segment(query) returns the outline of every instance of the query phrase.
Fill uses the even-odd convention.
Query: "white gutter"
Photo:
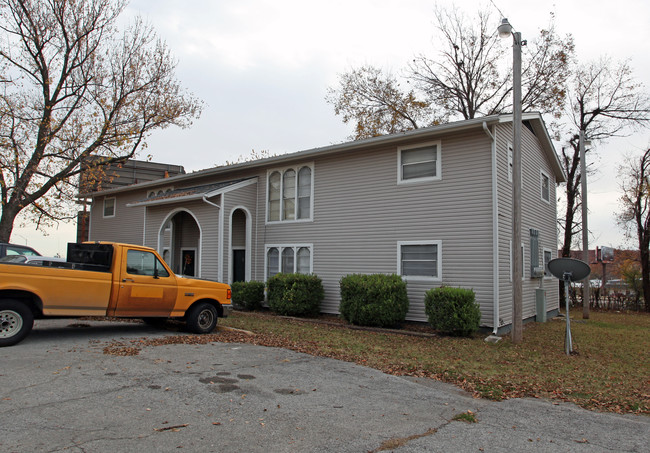
[[[202,200],[203,201],[206,203],[219,209],[221,209],[221,206],[212,202],[208,200],[207,199],[207,195],[203,195]]]
[[[499,245],[498,222],[498,195],[497,172],[498,168],[497,164],[496,141],[496,137],[489,129],[485,121],[482,125],[485,132],[491,139],[492,183],[493,244],[493,335],[497,333],[499,325],[499,299],[500,295],[499,290]]]

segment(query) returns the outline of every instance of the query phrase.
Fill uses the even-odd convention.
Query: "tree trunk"
[[[10,242],[11,235],[13,230],[14,224],[15,219],[19,212],[18,210],[12,209],[9,205],[5,205],[2,211],[2,214],[0,218],[0,242]]]
[[[641,268],[642,280],[642,287],[644,303],[646,312],[650,312],[650,251],[649,247],[650,237],[646,235],[639,239],[640,251]]]

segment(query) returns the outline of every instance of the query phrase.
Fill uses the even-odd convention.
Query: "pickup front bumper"
[[[228,304],[230,305],[222,305],[223,311],[223,316],[224,318],[229,316],[232,312],[233,311],[233,307],[232,304]]]

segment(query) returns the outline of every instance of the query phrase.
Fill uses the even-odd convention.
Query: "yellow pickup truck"
[[[175,275],[155,250],[147,247],[119,243],[97,242],[98,243],[68,244],[68,254],[66,262],[53,262],[40,266],[17,264],[0,264],[0,347],[13,345],[24,339],[32,329],[34,319],[53,317],[105,316],[131,318],[141,318],[152,324],[168,318],[183,318],[189,331],[200,334],[212,332],[216,326],[218,317],[226,317],[231,310],[231,288],[227,284]]]

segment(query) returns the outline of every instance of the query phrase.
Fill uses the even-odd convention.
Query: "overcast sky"
[[[327,88],[336,84],[339,74],[364,64],[375,65],[398,74],[416,54],[436,55],[434,15],[434,1],[410,0],[182,0],[132,0],[124,16],[125,20],[138,14],[152,24],[160,37],[165,40],[178,61],[177,76],[188,90],[206,103],[203,115],[189,130],[170,129],[154,133],[140,159],[151,153],[155,161],[183,165],[188,172],[222,164],[254,150],[281,154],[344,142],[352,132],[352,125],[344,125],[324,99]],[[456,0],[455,4],[470,15],[485,4],[501,11],[524,39],[533,39],[549,22],[549,14],[555,11],[557,31],[562,35],[570,33],[574,36],[577,57],[582,61],[608,56],[616,60],[629,58],[637,79],[650,89],[650,3],[642,0],[566,0],[556,3],[495,0],[485,2]],[[644,130],[625,138],[615,139],[597,148],[599,173],[589,180],[591,245],[636,246],[624,241],[623,233],[614,222],[620,194],[615,175],[625,153],[639,154],[650,145],[650,130]],[[16,228],[11,241],[19,243],[27,242],[46,255],[65,254],[66,243],[75,239],[74,225],[62,225],[44,238],[32,228]],[[495,30],[500,21],[500,13],[494,12]],[[437,1],[442,6],[450,5],[451,1]]]

